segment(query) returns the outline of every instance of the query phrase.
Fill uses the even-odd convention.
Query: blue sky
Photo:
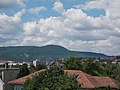
[[[119,55],[120,53],[120,42],[119,44],[120,38],[120,9],[119,11],[120,5],[120,1],[118,0],[1,0],[0,3],[0,46],[32,46],[41,46],[51,44],[55,44],[60,45],[72,50],[89,51],[98,52],[107,54],[112,55]]]
[[[46,18],[52,16],[59,16],[61,15],[57,12],[53,10],[53,5],[55,1],[56,0],[31,0],[27,1],[29,0],[24,0],[23,3],[25,4],[25,8],[28,9],[30,9],[36,7],[41,7],[43,6],[47,9],[39,12],[38,11],[38,15],[27,13],[26,13],[22,16],[22,20],[25,21],[37,19],[37,20],[41,18]],[[80,4],[81,4],[81,5],[86,3],[89,1],[87,0],[61,0],[62,4],[63,2],[64,8],[65,9],[67,9],[65,10],[72,8],[76,8],[74,7]],[[11,5],[11,8],[1,8],[0,11],[2,13],[4,13],[10,16],[14,15],[14,13],[16,13],[22,9],[24,7],[17,6],[17,5],[13,7]],[[99,17],[101,15],[103,15],[104,17],[105,13],[104,9],[94,9],[96,8],[88,10],[83,10],[88,16]]]

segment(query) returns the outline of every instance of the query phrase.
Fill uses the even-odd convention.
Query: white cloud
[[[57,0],[54,4],[53,10],[54,9],[56,11],[61,14],[64,14],[65,10],[62,3],[61,4],[60,0]]]
[[[16,44],[16,45],[37,45],[37,46],[42,46],[47,44],[58,44],[64,46],[72,50],[81,50],[81,51],[93,51],[93,52],[100,52],[100,53],[105,53],[105,54],[116,55],[116,54],[120,54],[119,50],[120,50],[120,44],[119,41],[120,41],[120,19],[118,12],[115,8],[118,8],[119,7],[118,4],[116,4],[115,5],[109,2],[109,6],[107,6],[108,5],[108,3],[103,3],[103,6],[100,6],[100,4],[99,3],[97,3],[97,0],[96,0],[96,2],[94,1],[96,3],[88,4],[88,3],[91,3],[92,1],[85,4],[84,8],[88,9],[88,7],[91,5],[91,8],[104,8],[106,12],[106,15],[105,16],[100,16],[95,18],[95,17],[90,17],[80,9],[71,8],[67,10],[64,9],[63,4],[60,1],[55,2],[55,4],[54,4],[54,10],[55,10],[61,14],[61,16],[59,16],[53,17],[53,16],[47,18],[42,18],[36,21],[30,21],[23,23],[23,32],[21,32],[21,37],[19,35],[20,39],[15,40],[10,40],[4,43],[4,45],[8,45],[8,43],[11,43],[13,45],[13,44]],[[22,14],[19,12],[13,16],[10,17],[4,14],[0,16],[0,30],[1,30],[1,33],[0,36],[3,38],[3,33],[9,35],[12,32],[14,36],[15,35],[18,34],[19,31],[21,29],[21,23],[20,24],[21,16]],[[114,5],[114,10],[112,10],[113,8],[111,6],[113,6]],[[114,12],[114,10],[117,11],[117,12]],[[8,27],[5,27],[5,25],[8,26]],[[4,29],[2,29],[4,25]],[[5,31],[7,31],[7,33],[5,33]],[[4,36],[4,38],[8,36]],[[10,31],[10,30],[13,30],[13,31]],[[98,0],[99,2],[100,0]],[[103,2],[103,0],[101,0]],[[17,28],[20,28],[20,29]],[[2,41],[2,42],[5,40]],[[8,28],[9,27],[9,29]]]
[[[71,8],[65,11],[63,5],[60,1],[56,1],[54,5],[54,10],[55,10],[63,15],[62,16],[56,17],[50,17],[45,19],[41,19],[37,21],[32,22],[28,22],[24,24],[24,36],[25,36],[22,41],[22,45],[32,45],[34,44],[39,46],[49,44],[55,44],[62,45],[71,49],[74,50],[91,51],[104,53],[112,55],[113,54],[120,54],[120,52],[118,51],[120,48],[118,45],[120,45],[119,43],[117,43],[119,40],[120,33],[119,24],[114,25],[115,20],[109,17],[109,13],[111,16],[111,13],[108,9],[106,16],[101,16],[96,18],[92,17],[89,16],[80,9],[77,9]],[[111,38],[115,37],[114,38],[114,39]],[[114,49],[111,49],[112,48]]]
[[[5,43],[12,41],[10,40],[14,40],[18,41],[15,39],[19,38],[19,34],[22,32],[22,28],[21,17],[23,13],[23,10],[18,12],[12,16],[9,16],[5,14],[0,14],[0,39],[1,37],[0,41],[5,41],[0,44],[2,45],[7,45]],[[8,45],[11,44],[10,42]]]
[[[0,8],[8,8],[12,7],[16,5],[20,5],[23,9],[25,7],[25,3],[24,5],[23,0],[0,0]]]
[[[39,7],[37,7],[31,8],[27,11],[32,14],[36,14],[36,15],[40,12],[46,10],[47,10],[47,8],[43,6]]]
[[[120,9],[120,1],[118,0],[95,0],[87,2],[85,5],[80,5],[81,8],[82,6],[82,8],[87,10],[88,9],[92,9],[96,8],[99,9],[103,9],[108,12],[109,12],[110,19],[111,18],[115,18],[113,19],[118,18],[120,18],[120,12],[119,14],[120,10],[119,7]]]

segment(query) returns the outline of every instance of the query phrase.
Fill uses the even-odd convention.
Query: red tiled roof
[[[82,71],[78,70],[64,70],[64,73],[68,75],[78,75],[77,80],[79,84],[80,84],[82,88],[93,88],[102,87],[106,87],[110,86],[112,88],[119,88],[118,85],[115,80],[110,78],[111,77],[103,77],[93,76],[86,73]],[[27,79],[29,78],[29,79],[33,77],[34,74],[47,70],[45,69],[43,70],[41,70],[32,74],[22,77],[12,81],[8,82],[10,84],[19,84],[17,85],[21,84],[24,84]]]
[[[20,85],[24,84],[27,79],[31,79],[33,76],[33,75],[41,72],[47,70],[45,69],[38,71],[34,73],[28,75],[14,80],[8,82],[9,84],[13,84]]]
[[[102,87],[109,86],[114,88],[118,88],[117,82],[113,79],[112,79],[109,77],[95,77],[97,76],[93,77],[98,81],[100,86]]]
[[[110,86],[112,88],[119,88],[115,80],[110,78],[111,77],[103,77],[93,76],[86,73],[82,71],[78,70],[65,70],[65,73],[69,75],[74,75],[72,74],[77,75],[78,75],[77,80],[83,89],[84,88],[93,88],[102,87],[106,87]]]

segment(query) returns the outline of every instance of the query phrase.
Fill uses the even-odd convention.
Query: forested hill
[[[87,52],[71,51],[61,46],[55,45],[48,45],[46,46],[39,47],[35,46],[21,46],[5,47],[0,47],[0,59],[3,60],[8,60],[23,61],[29,61],[37,59],[42,60],[40,61],[51,60],[65,58],[73,56],[88,57],[106,57],[108,56],[100,53]]]

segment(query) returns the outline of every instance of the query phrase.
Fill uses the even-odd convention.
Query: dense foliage
[[[71,70],[81,70],[82,68],[80,60],[80,58],[76,57],[71,57],[67,59],[66,59],[64,63],[64,69],[65,69],[68,70],[66,69]]]
[[[72,56],[76,56],[87,57],[85,56],[90,57],[90,56],[93,57],[107,57],[107,56],[103,54],[99,54],[90,52],[77,52],[68,50],[65,48],[60,46],[54,45],[50,45],[41,47],[29,46],[23,46],[7,47],[0,47],[0,59],[3,60],[7,60],[22,61],[28,61],[35,60],[36,58],[41,60],[41,62],[43,62],[45,61],[43,60],[48,61],[46,60],[51,61],[55,59],[66,58]]]
[[[118,64],[114,64],[110,63],[108,64],[104,64],[104,62],[98,62],[97,60],[97,63],[94,59],[88,58],[87,58],[83,60],[79,58],[76,57],[72,57],[67,59],[64,61],[64,67],[63,68],[67,70],[72,70],[70,69],[75,70],[81,70],[89,74],[96,76],[110,76],[110,77],[115,79],[119,81],[120,83],[120,65]]]
[[[103,66],[96,62],[96,64],[91,58],[87,58],[87,60],[82,61],[81,58],[75,57],[71,57],[67,59],[64,61],[64,69],[69,70],[81,70],[89,74],[98,76],[102,75],[100,76],[106,76],[107,75],[105,71]]]
[[[83,71],[89,74],[97,76],[106,76],[107,75],[105,70],[103,66],[101,65],[100,64],[100,63],[95,62],[91,59],[86,60],[82,65],[83,67]]]
[[[65,72],[61,69],[56,67],[52,67],[52,68],[43,72],[39,73],[39,75],[34,76],[34,78],[27,80],[25,84],[24,83],[24,87],[23,90],[73,90],[79,88],[79,86],[76,80],[76,76],[69,76],[63,73]]]
[[[80,88],[80,87],[77,82],[76,79],[77,76],[69,76],[65,74],[64,74],[63,70],[81,70],[89,74],[97,76],[110,76],[110,77],[115,79],[120,82],[120,65],[118,64],[114,64],[110,63],[106,64],[103,62],[95,61],[94,59],[90,58],[85,58],[71,57],[72,58],[68,58],[63,61],[64,66],[60,68],[56,67],[51,67],[51,69],[49,69],[34,76],[34,78],[27,80],[24,86],[24,89],[22,90],[72,90]],[[111,90],[110,87],[99,87],[101,88],[96,88],[92,90]]]
[[[47,69],[47,67],[43,64],[38,64],[37,66],[36,64],[36,69],[37,71],[43,69]]]
[[[27,75],[30,74],[27,64],[23,64],[20,69],[19,73],[17,74],[17,78],[19,78]]]

